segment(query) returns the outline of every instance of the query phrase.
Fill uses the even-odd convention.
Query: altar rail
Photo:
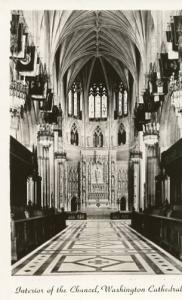
[[[116,219],[114,220],[123,219],[131,219],[131,217],[132,213],[129,211],[118,211],[110,213],[110,219]]]
[[[51,238],[59,232],[65,228],[65,220],[60,213],[56,215],[45,216],[39,217],[34,217],[26,219],[16,220],[11,219],[11,252],[12,262],[16,261],[33,250],[37,247]]]
[[[142,213],[133,212],[132,215],[132,222],[131,226],[137,231],[148,238],[156,243],[160,246],[174,255],[181,260],[182,260],[182,220],[180,219],[176,219],[162,216],[154,215],[150,215]]]
[[[70,220],[86,220],[87,218],[87,214],[82,212],[67,212],[67,219]]]

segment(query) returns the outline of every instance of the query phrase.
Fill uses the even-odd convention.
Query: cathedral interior
[[[12,275],[56,275],[74,273],[165,274],[177,274],[182,273],[182,97],[182,11],[98,10],[45,10],[23,11],[12,10],[11,14],[10,27],[10,94],[10,186],[12,269]]]

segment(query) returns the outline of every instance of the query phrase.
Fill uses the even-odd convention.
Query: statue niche
[[[103,147],[103,134],[99,126],[97,126],[94,132],[93,139],[93,146],[96,147]]]
[[[73,146],[74,145],[78,146],[79,140],[78,132],[76,124],[75,123],[72,125],[71,132],[71,137],[70,142]]]
[[[118,135],[118,144],[119,146],[126,143],[126,132],[123,124],[121,123],[119,128]]]

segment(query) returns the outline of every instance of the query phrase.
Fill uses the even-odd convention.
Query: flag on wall
[[[36,76],[35,80],[32,80],[30,86],[30,93],[32,100],[46,100],[47,96],[47,91],[48,85],[47,81],[43,80],[45,79],[40,77],[41,76]]]
[[[179,66],[178,59],[169,59],[168,57],[168,53],[161,53],[160,59],[160,63],[161,75],[163,77],[169,78],[173,73],[175,73],[176,77],[179,71]]]
[[[17,61],[17,65],[16,65],[18,73],[19,72],[29,72],[34,71],[35,55],[35,46],[28,46],[27,49],[26,53],[25,58]]]
[[[52,94],[51,89],[48,89],[46,100],[44,105],[44,109],[47,111],[51,111],[52,109],[53,96],[53,92]]]
[[[17,35],[18,33],[19,18],[19,15],[17,14],[12,14],[12,18],[10,23],[11,25],[10,31],[12,35]]]
[[[172,35],[172,39],[173,49],[174,51],[178,51],[178,42],[180,33],[182,30],[182,17],[180,14],[179,16],[175,16],[173,17],[174,21],[174,23],[171,23]]]

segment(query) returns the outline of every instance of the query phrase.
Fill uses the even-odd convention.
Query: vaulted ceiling
[[[128,81],[128,70],[135,81],[137,79],[140,67],[145,64],[145,59],[148,45],[154,26],[153,16],[151,11],[123,10],[102,10],[98,11],[84,10],[57,10],[53,11],[32,11],[32,16],[29,11],[24,11],[24,15],[30,29],[36,37],[39,33],[39,40],[44,40],[42,49],[45,53],[45,47],[46,49],[51,71],[51,68],[56,61],[57,73],[58,78],[63,78],[66,73],[70,74],[69,86],[80,71],[88,62],[92,61],[97,57],[102,64],[109,63],[124,83],[127,85]]]
[[[103,58],[112,66],[123,81],[127,81],[126,70],[130,70],[129,71],[135,80],[137,77],[137,67],[138,61],[144,57],[149,37],[153,27],[153,19],[150,11],[109,11],[105,10],[99,11],[92,11],[76,10],[72,11],[44,11],[44,19],[48,32],[49,30],[50,52],[53,60],[57,57],[59,64],[59,76],[63,77],[69,69],[73,79],[88,61],[96,57]]]

